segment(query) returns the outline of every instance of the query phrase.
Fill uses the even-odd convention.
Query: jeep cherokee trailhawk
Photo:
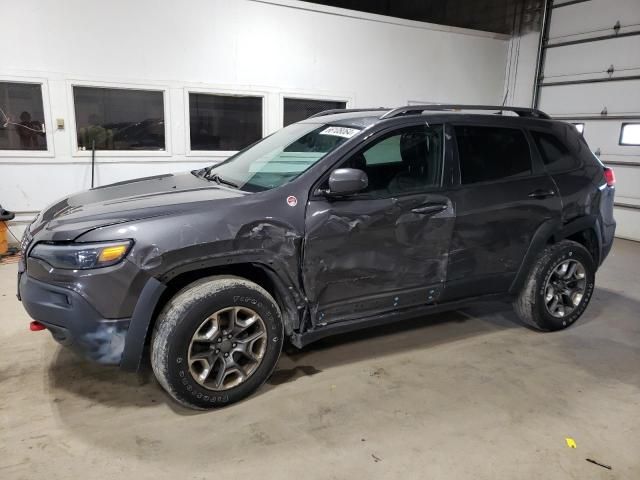
[[[161,385],[180,403],[195,408],[210,408],[235,402],[257,389],[271,375],[286,339],[297,348],[329,335],[458,307],[477,300],[503,298],[512,301],[520,318],[539,330],[559,330],[572,324],[585,311],[594,290],[595,273],[612,246],[615,224],[613,217],[614,175],[591,151],[573,125],[553,120],[540,110],[490,106],[424,105],[397,108],[326,111],[280,130],[221,163],[190,172],[147,177],[100,187],[64,198],[41,212],[25,234],[19,273],[19,296],[33,320],[32,329],[47,328],[56,340],[98,362],[136,371],[148,344],[152,367]]]

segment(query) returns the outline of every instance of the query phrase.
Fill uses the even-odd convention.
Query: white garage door
[[[604,163],[614,169],[617,178],[615,215],[618,223],[617,236],[640,241],[640,0],[555,0],[549,9],[540,75],[537,106],[553,116],[583,125],[585,138]]]

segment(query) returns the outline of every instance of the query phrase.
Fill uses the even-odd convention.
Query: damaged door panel
[[[340,163],[339,167],[359,168],[368,175],[368,186],[360,193],[344,197],[332,197],[329,185],[321,185],[320,191],[326,193],[311,198],[306,214],[306,230],[303,266],[303,280],[310,306],[313,325],[319,326],[368,315],[438,302],[446,276],[449,244],[455,220],[455,207],[441,185],[445,150],[442,124],[430,126],[422,122],[388,131],[372,139],[369,144]]]
[[[435,303],[441,293],[446,274],[449,243],[455,217],[453,204],[446,196],[437,194],[418,194],[400,198],[372,199],[359,199],[336,201],[318,199],[311,201],[307,213],[307,230],[303,268],[303,277],[315,324],[330,323],[354,317],[411,306]],[[421,213],[420,209],[435,207],[437,211]]]

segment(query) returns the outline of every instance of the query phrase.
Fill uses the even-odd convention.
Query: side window
[[[400,141],[401,135],[394,135],[377,143],[368,149],[363,153],[367,166],[397,163],[402,163],[402,157],[400,153]]]
[[[41,84],[0,82],[0,150],[47,150],[47,145],[44,120],[44,111]]]
[[[522,130],[500,127],[470,126],[463,125],[455,127],[459,156],[461,179],[461,184],[468,184],[523,176],[531,173],[531,158],[529,145]]]
[[[143,150],[160,151],[165,149],[164,95],[162,91],[119,88],[73,86],[73,94],[75,113],[77,146],[79,150],[91,150],[95,143],[95,150]]]
[[[367,173],[369,185],[365,193],[383,197],[387,196],[420,191],[433,187],[439,186],[443,152],[443,130],[442,125],[431,126],[419,125],[396,130],[384,136],[371,145],[348,159],[341,167],[359,168]]]
[[[549,172],[557,172],[570,170],[577,167],[578,163],[576,159],[571,153],[566,145],[553,134],[531,131],[531,134],[541,155],[543,162]]]

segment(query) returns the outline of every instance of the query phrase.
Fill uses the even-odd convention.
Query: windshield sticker
[[[342,137],[346,138],[350,138],[356,134],[359,130],[354,128],[331,126],[320,132],[321,135],[329,135]]]

